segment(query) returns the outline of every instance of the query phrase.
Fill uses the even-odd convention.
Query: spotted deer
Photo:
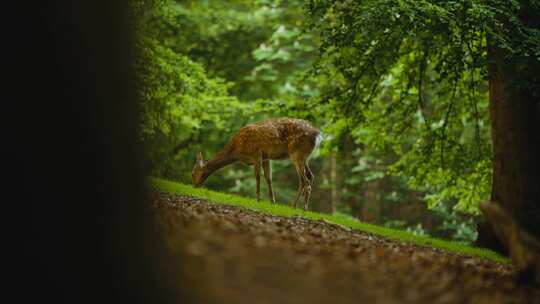
[[[232,163],[239,162],[249,165],[253,165],[256,179],[256,190],[257,200],[260,200],[260,172],[262,167],[268,186],[270,201],[275,204],[275,200],[272,183],[270,160],[278,160],[290,158],[294,165],[299,178],[299,185],[297,194],[292,206],[296,209],[299,198],[303,195],[304,201],[304,209],[307,210],[313,182],[314,176],[308,165],[308,158],[320,142],[321,138],[320,132],[304,120],[289,118],[277,118],[246,125],[239,129],[223,149],[218,152],[209,160],[205,161],[201,152],[198,153],[196,162],[192,172],[192,180],[194,185],[198,187],[202,186],[208,177],[216,171]]]

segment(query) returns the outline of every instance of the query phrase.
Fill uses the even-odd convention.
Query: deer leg
[[[303,180],[299,174],[299,185],[296,197],[294,201],[293,202],[293,208],[297,208],[297,204],[298,200],[303,194]]]
[[[298,200],[301,196],[304,196],[305,189],[306,183],[307,182],[306,179],[304,171],[304,167],[297,164],[297,162],[295,162],[295,166],[297,173],[299,177],[299,188],[296,197],[294,201],[293,207],[296,208]]]
[[[306,172],[306,176],[308,179],[310,185],[313,185],[314,177],[314,176],[307,163],[306,161],[305,168]]]
[[[268,159],[267,161],[263,161],[262,164],[264,172],[264,175],[267,182],[268,186],[269,195],[271,203],[274,203],[275,205],[275,199],[272,186],[272,174],[271,169],[270,162]]]
[[[308,209],[310,195],[311,193],[314,176],[306,162],[304,169],[306,180],[304,195],[305,202],[304,206],[304,210],[307,211]]]
[[[261,167],[262,153],[259,152],[255,161],[254,162],[254,168],[256,180],[256,189],[257,201],[261,200],[260,199],[260,171]]]

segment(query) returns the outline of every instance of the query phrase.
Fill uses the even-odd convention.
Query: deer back
[[[230,143],[230,153],[234,153],[240,160],[246,162],[244,159],[251,159],[261,153],[264,159],[280,159],[287,158],[292,150],[300,150],[308,154],[312,151],[315,146],[319,131],[303,120],[287,118],[278,118],[247,125],[243,127],[235,134]]]

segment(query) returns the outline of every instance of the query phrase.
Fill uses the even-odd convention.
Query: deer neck
[[[216,171],[230,164],[234,163],[237,159],[231,155],[228,150],[225,149],[217,153],[206,163],[205,170],[204,178],[206,179],[207,178]]]

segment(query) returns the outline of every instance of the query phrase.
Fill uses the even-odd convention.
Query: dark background
[[[9,5],[3,9],[3,73],[5,77],[3,93],[3,147],[4,173],[3,198],[6,238],[2,247],[8,254],[6,259],[8,290],[15,302],[39,301],[61,303],[161,303],[170,298],[167,269],[155,234],[141,167],[141,147],[137,139],[137,92],[130,66],[135,55],[129,45],[131,34],[127,23],[128,1],[59,1],[27,2]]]

